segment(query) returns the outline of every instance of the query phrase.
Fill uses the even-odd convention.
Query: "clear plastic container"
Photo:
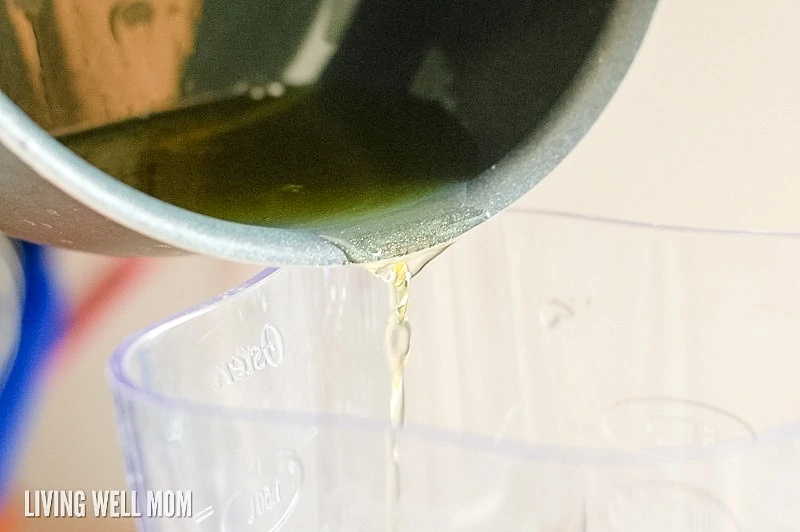
[[[399,435],[400,501],[386,497],[390,383],[383,342],[389,302],[387,286],[358,268],[268,270],[248,284],[128,340],[113,357],[110,372],[131,487],[138,490],[192,490],[192,516],[180,519],[141,519],[141,530],[340,532],[361,531],[690,532],[795,532],[800,529],[800,282],[800,240],[794,236],[717,232],[632,224],[554,213],[509,211],[462,238],[414,279],[409,308],[414,338],[406,372],[406,425]]]

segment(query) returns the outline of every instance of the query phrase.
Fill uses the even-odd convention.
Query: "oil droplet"
[[[271,96],[277,98],[283,96],[286,91],[285,87],[282,83],[278,82],[271,82],[266,88],[267,93]]]
[[[411,335],[411,329],[410,324],[407,320],[396,324],[396,316],[391,316],[389,325],[387,328],[387,336],[386,341],[389,352],[399,354],[404,353],[408,353],[410,349]],[[390,358],[390,364],[394,365],[398,364],[399,368],[392,368],[393,371],[403,371],[405,364],[405,356],[401,356]]]
[[[237,81],[234,85],[231,92],[235,95],[242,95],[248,92],[250,88],[248,83],[244,81]]]
[[[255,101],[259,101],[266,97],[268,91],[263,87],[258,86],[250,88],[249,94],[250,98]]]

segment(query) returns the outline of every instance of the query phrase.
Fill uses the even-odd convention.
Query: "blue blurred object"
[[[49,268],[47,248],[33,244],[19,242],[17,247],[22,268],[23,289],[22,294],[22,316],[16,351],[16,355],[8,358],[10,368],[0,368],[0,377],[6,375],[5,384],[0,379],[0,459],[0,508],[6,500],[13,478],[14,469],[21,454],[28,414],[34,405],[36,386],[48,359],[64,330],[66,311],[65,301]]]

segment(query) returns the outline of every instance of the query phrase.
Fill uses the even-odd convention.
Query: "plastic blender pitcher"
[[[245,285],[131,338],[113,356],[110,371],[130,485],[137,490],[191,491],[191,517],[140,519],[141,531],[349,531],[708,532],[786,532],[800,530],[800,357],[800,284],[793,282],[800,267],[800,242],[795,236],[718,232],[643,225],[552,213],[511,211],[473,231],[432,262],[413,282],[409,312],[413,329],[412,348],[406,369],[406,423],[397,436],[401,497],[391,501],[386,493],[389,375],[382,344],[389,306],[387,286],[359,268],[269,270]]]

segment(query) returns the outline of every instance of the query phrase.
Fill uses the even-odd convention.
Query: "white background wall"
[[[544,182],[520,203],[527,206],[566,210],[674,224],[800,232],[800,181],[797,177],[800,160],[800,36],[797,30],[800,6],[796,0],[662,0],[650,32],[626,81],[595,127],[571,156]],[[114,427],[110,394],[103,375],[106,359],[121,338],[147,324],[211,296],[255,273],[254,267],[227,264],[205,258],[193,257],[162,262],[146,284],[138,286],[114,315],[106,316],[74,357],[75,363],[53,376],[41,402],[19,479],[19,489],[80,489],[123,488],[124,475]],[[75,253],[64,253],[60,259],[73,294],[89,285],[108,260]],[[27,520],[22,530],[90,529],[90,522]],[[131,529],[131,523],[103,521],[97,530]]]

